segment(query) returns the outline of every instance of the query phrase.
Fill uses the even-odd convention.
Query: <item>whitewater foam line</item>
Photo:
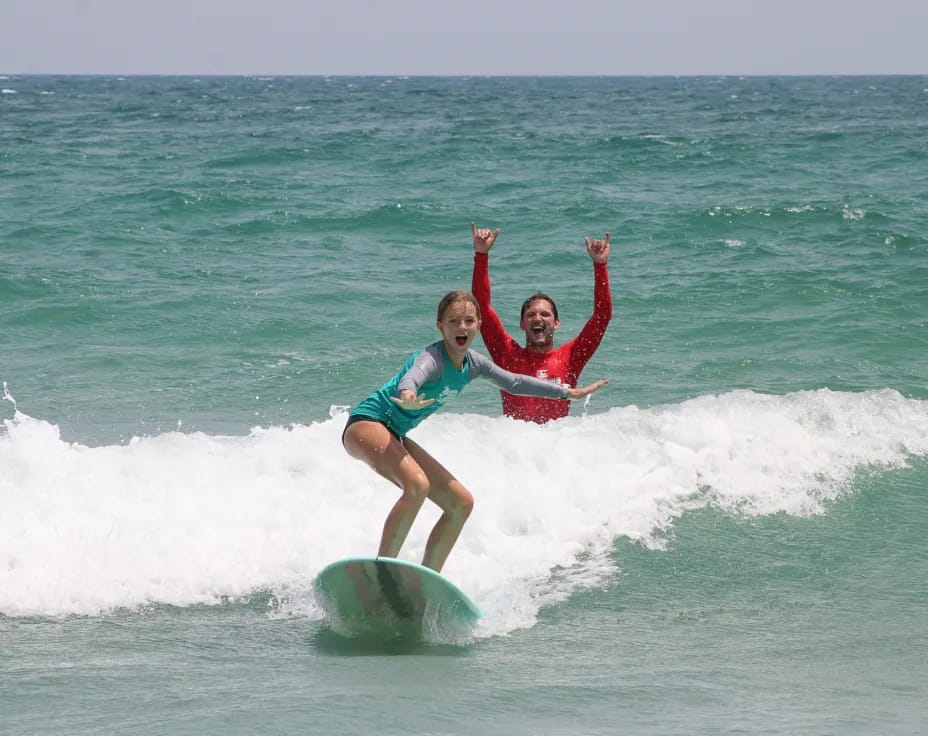
[[[611,554],[615,539],[627,539],[653,549],[665,546],[680,515],[708,507],[741,517],[780,513],[802,516],[827,512],[832,500],[855,491],[855,480],[867,469],[892,470],[928,454],[928,403],[888,390],[852,393],[821,389],[778,396],[739,390],[646,409],[632,406],[541,425],[482,415],[440,413],[415,430],[415,436],[474,493],[475,510],[443,571],[487,611],[490,634],[530,625],[541,606],[615,577],[617,565]],[[383,521],[396,498],[396,488],[344,453],[339,443],[345,412],[315,424],[253,429],[244,437],[174,432],[96,447],[62,441],[57,426],[18,411],[0,427],[0,609],[7,616],[91,614],[156,604],[179,605],[213,604],[263,591],[298,602],[316,573],[332,560],[375,552]],[[400,555],[419,562],[438,509],[425,505]],[[303,614],[316,616],[304,599]]]

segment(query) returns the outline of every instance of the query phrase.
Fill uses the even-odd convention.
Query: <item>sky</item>
[[[928,74],[928,0],[646,0],[636,3],[615,0],[259,0],[0,0],[0,74],[465,75],[696,75]]]

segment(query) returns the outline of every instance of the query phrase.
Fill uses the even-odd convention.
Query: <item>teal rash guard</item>
[[[397,374],[353,408],[349,415],[369,418],[380,422],[401,438],[426,418],[455,398],[468,383],[477,377],[485,378],[501,389],[514,394],[550,398],[561,398],[562,387],[558,384],[525,375],[512,373],[501,368],[483,355],[472,350],[467,351],[462,368],[458,370],[448,357],[443,341],[438,341],[412,355]],[[389,397],[398,397],[402,389],[409,389],[428,399],[434,399],[433,403],[419,410],[406,410],[391,401]]]

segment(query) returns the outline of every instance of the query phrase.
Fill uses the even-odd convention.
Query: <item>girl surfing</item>
[[[474,378],[481,377],[512,394],[576,400],[585,397],[608,383],[601,379],[587,386],[575,388],[504,370],[483,355],[469,348],[481,325],[480,307],[472,293],[464,291],[452,291],[444,296],[438,306],[436,324],[442,339],[413,354],[396,375],[358,404],[350,413],[342,439],[347,452],[399,487],[402,494],[387,516],[378,552],[379,557],[396,558],[426,497],[437,504],[443,512],[428,538],[421,565],[440,571],[473,508],[474,497],[451,473],[416,442],[407,436],[408,432],[455,397]]]

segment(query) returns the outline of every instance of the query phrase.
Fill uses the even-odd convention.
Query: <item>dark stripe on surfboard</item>
[[[399,588],[387,564],[379,561],[375,561],[378,581],[385,598],[394,612],[399,618],[408,619],[413,618],[413,612],[409,603],[400,593]]]

